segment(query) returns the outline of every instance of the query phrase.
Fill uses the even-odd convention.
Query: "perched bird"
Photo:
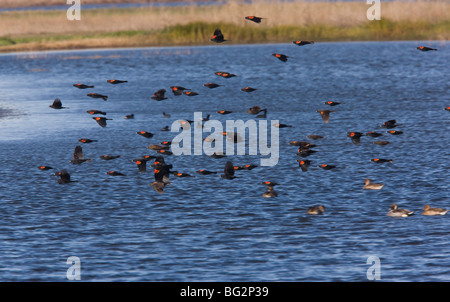
[[[303,172],[307,172],[310,166],[311,162],[310,160],[297,160],[298,163],[299,161],[299,166]]]
[[[318,114],[319,112],[324,122],[325,123],[329,123],[330,115],[331,112],[335,112],[336,111],[326,110],[317,110]]]
[[[38,169],[42,171],[46,171],[54,168],[51,167],[49,166],[39,166]]]
[[[275,53],[274,53],[271,55],[277,58],[283,62],[287,62],[287,61],[289,57],[283,54]]]
[[[87,85],[80,83],[76,83],[78,84],[73,84],[74,87],[81,89],[94,88],[94,86]]]
[[[375,158],[370,160],[376,163],[393,163],[393,159],[385,159],[379,158]]]
[[[206,83],[202,85],[204,86],[211,89],[216,88],[220,86],[222,86],[222,85],[214,83]]]
[[[73,159],[70,161],[74,164],[80,164],[87,161],[91,161],[91,159],[90,158],[86,159],[85,160],[84,155],[81,145],[80,147],[79,145],[75,147],[73,154]]]
[[[177,96],[182,95],[183,93],[183,91],[188,90],[192,90],[181,86],[170,86],[170,88],[171,88],[174,95]]]
[[[250,87],[246,86],[248,87],[241,88],[241,91],[246,92],[252,92],[258,89]]]
[[[183,91],[183,94],[187,96],[194,96],[199,95],[197,92],[189,91]]]
[[[105,126],[106,128],[107,122],[105,121],[109,120],[113,120],[111,119],[110,119],[103,117],[94,117],[91,119],[94,119],[100,126],[104,128]]]
[[[325,102],[324,104],[331,106],[336,106],[342,103],[339,102],[329,101]]]
[[[293,44],[300,46],[311,44],[314,44],[314,41],[293,41]]]
[[[153,133],[145,131],[140,131],[136,132],[136,133],[146,138],[151,138],[155,135]]]
[[[209,39],[213,42],[220,43],[227,41],[227,40],[224,39],[224,35],[222,33],[220,29],[216,29],[214,32],[212,39]]]
[[[416,48],[419,50],[422,51],[426,52],[424,51],[437,51],[437,49],[424,46],[420,46]]]
[[[125,117],[123,118],[128,119],[134,119],[134,114],[128,114],[130,115],[125,115]]]
[[[204,175],[217,174],[217,172],[205,170],[203,169],[196,171],[198,173]]]
[[[166,90],[164,89],[160,89],[156,91],[151,98],[152,99],[157,101],[161,101],[167,99],[165,96],[165,94]]]
[[[229,180],[236,178],[236,176],[234,176],[235,172],[233,164],[231,161],[228,161],[225,166],[224,170],[224,174],[221,175],[221,177],[227,179],[231,179]]]
[[[313,206],[307,209],[307,214],[314,215],[320,215],[324,213],[325,211],[325,207],[322,205],[318,205],[320,206]]]
[[[105,102],[106,100],[107,102],[108,96],[96,93],[90,93],[86,95],[92,98],[100,98],[104,100]]]
[[[84,143],[90,143],[97,142],[97,140],[94,140],[86,138],[82,138],[78,140],[79,142]]]
[[[360,145],[360,140],[361,136],[365,135],[364,134],[360,132],[347,132],[347,136],[351,138],[352,142],[356,145]]]
[[[384,185],[385,184],[377,183],[371,183],[370,179],[365,179],[365,180],[364,184],[363,189],[372,190],[377,190],[381,189]]]
[[[67,170],[64,169],[59,172],[56,172],[55,175],[60,177],[59,178],[58,180],[57,178],[57,182],[60,184],[65,184],[73,182],[77,182],[72,180],[70,175],[67,171]]]
[[[106,115],[107,113],[103,111],[95,110],[87,110],[86,112],[92,115],[97,114]]]
[[[62,104],[61,100],[59,98],[55,98],[57,99],[54,99],[53,103],[50,105],[48,106],[54,109],[64,109],[67,107],[63,107]]]
[[[387,214],[388,216],[395,217],[408,217],[412,215],[415,212],[404,209],[399,209],[397,205],[395,203],[391,205],[390,209]]]
[[[112,80],[107,80],[108,83],[113,84],[127,83],[129,81],[124,80],[120,80],[110,79]]]
[[[126,175],[122,173],[117,171],[112,170],[105,173],[111,176],[126,176]]]
[[[430,216],[441,215],[445,215],[448,211],[447,209],[437,208],[432,208],[428,205],[425,205],[423,209],[422,215]]]
[[[103,155],[98,157],[102,158],[100,159],[107,160],[112,160],[120,157],[120,155],[114,155],[116,156],[110,155]]]
[[[246,16],[245,19],[256,23],[261,23],[262,19],[263,19],[262,17],[250,16]]]

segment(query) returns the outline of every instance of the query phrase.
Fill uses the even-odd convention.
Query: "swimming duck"
[[[325,210],[325,207],[322,205],[318,206],[313,206],[309,208],[308,207],[307,214],[313,215],[316,215],[323,214]]]
[[[395,203],[391,205],[390,209],[387,214],[388,216],[395,217],[408,217],[412,215],[415,212],[404,209],[399,209],[397,205]]]
[[[384,185],[385,184],[377,183],[371,183],[370,179],[365,179],[365,180],[364,184],[363,189],[373,190],[377,190],[381,189]]]
[[[448,211],[449,210],[438,208],[432,208],[428,205],[425,205],[423,209],[422,215],[430,216],[439,215],[445,215]]]

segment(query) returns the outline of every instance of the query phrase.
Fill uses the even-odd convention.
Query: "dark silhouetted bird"
[[[143,173],[147,172],[146,171],[147,160],[145,159],[136,159],[138,160],[134,160],[138,168],[139,172]]]
[[[73,159],[70,161],[74,164],[80,164],[84,162],[92,160],[90,158],[86,159],[85,160],[84,155],[81,145],[80,147],[79,145],[75,147],[73,154]]]
[[[335,112],[336,111],[326,110],[317,110],[318,114],[319,112],[324,122],[325,123],[329,123],[330,115],[331,112]]]
[[[128,119],[134,119],[134,114],[128,114],[130,115],[125,115],[125,117],[123,118]]]
[[[293,41],[293,44],[300,46],[302,46],[310,44],[314,44],[314,41]]]
[[[393,159],[388,159],[378,158],[374,158],[370,160],[376,163],[393,163]]]
[[[424,46],[420,46],[416,48],[419,50],[422,51],[426,52],[424,51],[437,51],[437,49]]]
[[[107,126],[107,122],[105,121],[109,120],[113,120],[111,119],[110,119],[103,117],[95,117],[91,118],[94,119],[101,127],[105,127]]]
[[[404,133],[402,131],[390,130],[386,132],[392,135],[400,135]]]
[[[256,23],[261,23],[262,19],[265,19],[261,17],[251,16],[246,16],[245,19]]]
[[[383,136],[383,134],[381,133],[376,132],[372,131],[368,131],[370,132],[365,133],[366,136],[375,137]]]
[[[38,169],[44,171],[46,171],[54,168],[51,167],[49,166],[39,166]]]
[[[222,33],[220,29],[216,29],[214,32],[212,39],[209,39],[213,42],[220,43],[227,41],[227,40],[224,39],[224,35]]]
[[[384,122],[380,127],[388,129],[391,129],[397,127],[398,125],[396,120],[391,120]]]
[[[203,169],[196,171],[198,173],[203,175],[216,174],[217,174],[217,172],[205,170]]]
[[[325,170],[330,170],[336,168],[336,166],[334,165],[323,164],[321,165],[316,166],[319,167]]]
[[[234,175],[235,173],[234,167],[232,162],[230,161],[228,161],[225,166],[224,170],[224,174],[221,175],[221,177],[227,179],[231,179],[229,180],[236,178]]]
[[[228,72],[218,71],[219,72],[215,72],[215,76],[216,75],[220,76],[224,78],[229,78],[234,77],[237,75]]]
[[[383,146],[388,144],[391,142],[387,141],[374,141],[373,144],[379,145]]]
[[[283,54],[275,53],[273,53],[272,56],[273,56],[284,62],[288,62],[287,61],[289,57]]]
[[[249,108],[246,112],[250,114],[259,114],[257,113],[261,112],[261,108],[258,106],[254,106],[250,108]]]
[[[315,134],[309,135],[306,137],[314,140],[322,139],[326,137],[324,137],[319,135],[315,135],[313,135]]]
[[[99,114],[104,115],[108,114],[106,112],[97,110],[87,110],[86,112],[92,115]]]
[[[87,85],[79,83],[75,84],[72,85],[75,87],[81,89],[94,88],[94,86]]]
[[[111,176],[126,176],[126,175],[122,173],[117,171],[112,170],[105,173]]]
[[[136,132],[136,133],[146,138],[150,138],[154,136],[154,134],[146,131],[140,131]]]
[[[160,89],[156,91],[151,98],[152,99],[157,101],[161,101],[167,99],[165,96],[165,94],[166,90],[164,89]]]
[[[246,92],[252,92],[258,89],[250,87],[247,86],[247,87],[242,88],[241,91]]]
[[[102,158],[100,159],[107,160],[112,160],[120,157],[120,155],[114,155],[116,156],[110,155],[103,155],[98,157]]]
[[[356,145],[360,145],[360,140],[361,136],[365,135],[364,134],[360,132],[347,132],[347,136],[351,138],[352,142]]]
[[[310,166],[311,162],[310,160],[297,160],[298,163],[299,161],[299,166],[303,172],[307,172]]]
[[[120,80],[110,79],[112,80],[107,80],[108,83],[113,84],[127,83],[129,81],[124,80]]]
[[[222,115],[226,115],[232,113],[232,111],[222,110],[216,112]]]
[[[86,138],[82,138],[78,140],[79,142],[84,143],[90,143],[97,142],[97,140],[94,140]]]
[[[170,89],[171,87],[173,93],[175,96],[179,96],[183,94],[183,91],[188,90],[192,90],[181,86],[170,86]]]
[[[211,89],[216,88],[220,86],[222,86],[222,85],[214,83],[206,83],[202,85],[204,86]]]
[[[183,94],[187,96],[194,96],[199,95],[197,92],[189,91],[183,91]]]
[[[92,98],[100,98],[104,100],[105,102],[108,98],[108,96],[96,93],[90,93],[86,95]]]
[[[275,126],[273,127],[282,128],[292,127],[293,126],[285,124],[277,123],[273,125]]]
[[[62,104],[61,100],[59,98],[55,98],[57,99],[54,99],[53,103],[50,105],[48,106],[54,109],[63,109],[67,107],[63,107]]]
[[[73,182],[77,182],[72,180],[70,175],[67,171],[67,170],[64,169],[59,172],[56,172],[55,175],[60,177],[57,180],[58,183],[61,184],[65,184]]]
[[[339,102],[329,101],[325,102],[324,104],[331,106],[336,106],[342,103]]]

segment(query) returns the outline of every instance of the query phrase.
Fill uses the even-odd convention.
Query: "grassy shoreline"
[[[450,40],[450,3],[434,2],[397,2],[387,3],[382,6],[381,21],[367,21],[366,12],[369,6],[362,3],[340,2],[310,3],[301,1],[292,3],[241,4],[233,2],[224,5],[200,7],[196,6],[155,8],[99,9],[82,11],[82,21],[67,21],[66,11],[17,11],[0,13],[0,52],[102,48],[131,47],[211,45],[210,39],[215,28],[221,28],[229,44],[245,44],[290,42],[294,40],[335,41],[354,41],[435,40],[446,41]],[[260,25],[244,20],[243,16],[252,14],[267,18]]]

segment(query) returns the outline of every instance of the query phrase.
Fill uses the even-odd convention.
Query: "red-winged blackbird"
[[[375,158],[370,160],[376,163],[385,163],[390,162],[388,163],[393,163],[393,161],[394,160],[390,159]]]
[[[215,174],[217,174],[217,172],[210,171],[201,169],[202,170],[198,170],[197,173],[204,175]]]
[[[234,77],[237,75],[228,72],[224,72],[218,71],[219,72],[215,72],[215,76],[216,75],[220,76],[224,78],[229,78]]]
[[[370,131],[365,134],[366,136],[375,137],[383,136],[383,134],[381,133],[376,132],[372,131]]]
[[[246,16],[245,19],[251,21],[252,21],[256,23],[261,23],[262,19],[263,19],[262,17],[250,16]]]
[[[168,98],[165,97],[165,94],[166,90],[164,89],[159,89],[159,90],[155,92],[151,98],[152,99],[158,101],[160,101]]]
[[[109,120],[113,120],[111,119],[106,118],[104,117],[94,117],[91,119],[93,119],[102,127],[106,127],[107,123],[106,121]]]
[[[293,44],[295,44],[299,46],[301,46],[310,44],[314,44],[314,41],[293,41]]]
[[[44,171],[48,170],[53,169],[52,167],[48,166],[39,166],[38,169]]]
[[[186,173],[182,173],[177,171],[173,171],[172,174],[177,177],[192,177],[192,175]]]
[[[144,137],[149,138],[153,137],[154,135],[154,134],[149,132],[143,131],[140,131],[136,132],[136,133]]]
[[[298,163],[299,161],[299,165],[303,172],[307,172],[309,168],[311,161],[309,160],[297,160]]]
[[[317,110],[317,112],[321,114],[322,120],[323,118],[324,123],[329,123],[330,114],[331,112],[335,112],[336,111],[326,110]]]
[[[146,168],[147,160],[145,159],[136,159],[138,160],[134,160],[138,168],[139,172],[144,173],[146,172]]]
[[[321,164],[323,165],[319,165],[317,166],[325,170],[330,170],[337,167],[335,165]]]
[[[76,146],[73,153],[73,158],[71,161],[71,163],[76,164],[80,164],[86,161],[90,161],[92,159],[85,159],[84,156],[83,151],[81,146]]]
[[[81,89],[94,88],[94,86],[84,85],[86,84],[77,83],[79,84],[73,84],[74,87]]]
[[[234,176],[235,172],[233,164],[231,161],[228,161],[225,166],[224,170],[224,174],[221,175],[221,177],[227,179],[231,179],[229,180],[236,178],[236,176]]]
[[[96,110],[87,110],[86,112],[92,115],[97,114],[106,115],[107,113],[102,111]]]
[[[86,138],[82,138],[78,140],[79,142],[84,143],[90,143],[97,142],[97,140],[94,140]]]
[[[422,51],[437,51],[437,49],[424,46],[420,46],[416,48],[419,50]]]
[[[273,56],[284,62],[288,62],[287,61],[289,57],[283,54],[275,53],[273,53],[272,56]]]
[[[305,141],[292,141],[288,144],[290,145],[297,146],[304,148],[312,148],[317,146],[315,145]]]
[[[227,40],[224,39],[224,35],[222,33],[220,29],[216,29],[214,32],[212,39],[209,39],[213,42],[220,43],[227,41]]]
[[[360,145],[360,140],[361,136],[365,135],[364,134],[360,132],[347,132],[347,136],[351,138],[352,142],[356,145]]]
[[[72,182],[77,182],[72,180],[70,175],[67,171],[67,170],[64,169],[59,172],[56,172],[55,175],[60,177],[59,178],[57,181],[59,184],[66,184]]]
[[[222,115],[224,115],[232,113],[232,111],[222,110],[216,112]]]
[[[380,127],[388,129],[391,129],[397,127],[398,125],[396,120],[391,120],[384,122]]]
[[[283,128],[292,127],[291,125],[276,123],[278,124],[274,124],[275,127],[279,128]]]
[[[328,101],[323,104],[325,104],[331,106],[335,106],[341,104],[340,102]]]
[[[108,96],[96,93],[90,93],[86,95],[93,98],[102,98],[105,102],[108,98]]]
[[[250,87],[245,87],[241,89],[241,91],[248,92],[252,92],[258,89]]]
[[[183,91],[183,94],[189,96],[195,96],[199,94],[197,92],[189,91]]]
[[[111,80],[107,80],[108,83],[113,84],[127,83],[129,81],[123,80],[117,80],[113,79]]]
[[[61,100],[58,98],[56,98],[52,104],[48,106],[54,109],[63,109],[67,107],[63,107],[62,104]]]
[[[202,86],[204,86],[211,89],[214,88],[218,88],[216,87],[223,86],[215,83],[206,83]]]
[[[387,131],[387,133],[394,135],[399,135],[404,133],[401,131],[389,130],[391,131]]]
[[[130,115],[125,115],[125,117],[123,118],[128,119],[134,119],[134,114],[128,114]]]
[[[306,137],[314,140],[325,138],[325,137],[318,135],[316,135],[312,134],[314,135],[309,135]]]
[[[177,96],[182,95],[184,90],[190,90],[190,89],[180,86],[170,86],[170,88],[171,88],[174,95]]]
[[[105,173],[111,176],[126,176],[126,175],[120,172],[116,171],[115,171],[111,170],[113,171],[109,171]]]

